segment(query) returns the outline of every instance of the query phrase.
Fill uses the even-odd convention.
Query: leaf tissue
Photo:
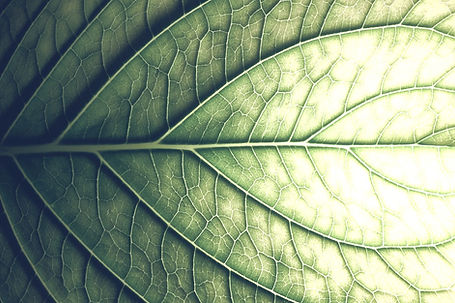
[[[0,3],[0,302],[359,302],[455,302],[455,1],[449,0],[114,0],[13,0]]]

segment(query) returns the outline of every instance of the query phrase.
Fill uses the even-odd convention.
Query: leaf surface
[[[455,151],[454,147],[455,81],[455,2],[447,1],[251,1],[215,0],[201,3],[190,1],[52,1],[25,5],[19,0],[14,0],[1,7],[0,28],[10,34],[1,36],[0,63],[0,199],[1,203],[0,300],[5,302],[22,300],[66,302],[104,301],[133,302],[451,302],[455,296]]]

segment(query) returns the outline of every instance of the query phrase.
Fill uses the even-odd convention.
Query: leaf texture
[[[207,2],[138,0],[96,1],[35,1],[13,0],[0,5],[0,227],[0,302],[449,302],[455,301],[455,35],[455,1],[412,1],[402,0],[264,1],[212,0]]]

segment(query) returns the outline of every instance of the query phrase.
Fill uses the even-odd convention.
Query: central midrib
[[[113,151],[161,150],[184,150],[193,151],[203,149],[228,148],[234,148],[247,147],[251,148],[258,147],[296,147],[319,148],[351,149],[356,148],[401,148],[405,147],[410,148],[454,148],[455,146],[447,145],[434,145],[414,143],[394,144],[395,143],[385,144],[345,144],[323,143],[317,143],[304,141],[264,142],[217,143],[185,144],[174,144],[155,142],[130,143],[108,144],[57,144],[53,143],[45,144],[7,146],[5,145],[0,145],[0,155],[38,154],[49,153],[69,153],[73,152],[82,153],[93,153]]]

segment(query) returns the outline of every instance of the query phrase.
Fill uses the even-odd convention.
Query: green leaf
[[[455,300],[455,24],[454,1],[408,1],[404,0],[262,1],[212,0],[207,2],[142,0],[94,1],[33,1],[13,0],[0,5],[0,279],[0,302],[181,302],[451,302]]]

